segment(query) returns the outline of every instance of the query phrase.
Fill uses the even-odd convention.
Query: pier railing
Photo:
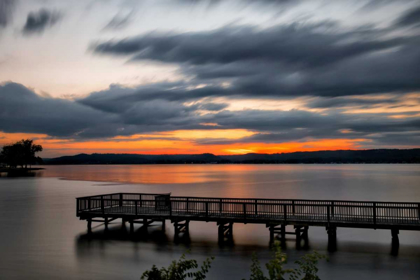
[[[301,222],[311,222],[359,224],[386,225],[395,224],[420,226],[420,202],[391,202],[369,201],[315,200],[280,199],[219,198],[203,197],[181,197],[168,194],[116,193],[77,198],[77,217],[84,214],[113,215],[111,214],[140,216],[151,215],[172,218],[181,217],[195,219],[229,219],[253,222],[258,221]]]

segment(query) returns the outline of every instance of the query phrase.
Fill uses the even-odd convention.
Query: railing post
[[[119,195],[119,207],[122,207],[123,205],[123,195],[121,192]]]
[[[205,205],[206,217],[208,217],[208,202],[205,202]]]
[[[101,196],[101,209],[103,215],[104,213],[104,202],[102,194]]]
[[[92,199],[88,198],[88,211],[92,210],[91,209],[91,200]]]
[[[222,213],[222,198],[220,198],[220,200],[219,204],[220,202],[219,207],[219,212]]]
[[[140,203],[140,207],[142,207],[142,196],[140,193],[140,198],[139,199]],[[156,204],[156,201],[155,202]],[[149,204],[149,206],[150,206],[150,205]],[[155,207],[156,207],[156,206],[155,205]]]
[[[170,217],[172,217],[172,202],[170,199],[169,205]]]
[[[334,205],[334,201],[332,201],[331,204],[331,215],[333,219],[335,213],[334,208],[335,208]]]
[[[285,223],[287,220],[287,205],[285,204],[283,204],[284,218]]]
[[[420,221],[420,202],[418,205],[418,217]]]
[[[293,216],[295,213],[295,202],[296,201],[292,200],[292,210]]]
[[[246,203],[243,203],[243,207],[244,219],[246,219]]]
[[[255,213],[256,217],[258,214],[258,201],[259,200],[255,199]]]
[[[135,215],[138,215],[138,211],[137,206],[138,206],[138,202],[139,201],[135,200]]]
[[[189,199],[187,196],[186,201],[186,210],[188,213],[189,209]]]
[[[79,210],[79,200],[77,197],[76,202],[77,200],[76,204],[77,202],[76,209],[76,216],[78,216]]]
[[[373,202],[373,221],[375,227],[376,225],[376,202]]]
[[[328,225],[330,222],[330,207],[331,206],[327,205],[327,217]]]

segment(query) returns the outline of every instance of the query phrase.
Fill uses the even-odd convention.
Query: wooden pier
[[[270,233],[270,241],[274,240],[276,233],[284,241],[286,234],[295,234],[297,242],[308,237],[308,230],[310,226],[320,226],[326,228],[329,243],[334,244],[337,236],[337,227],[358,228],[385,229],[391,230],[393,245],[398,243],[398,235],[400,230],[420,230],[420,203],[367,201],[317,200],[233,198],[186,197],[172,196],[168,194],[124,193],[108,194],[77,198],[77,216],[82,220],[87,220],[89,234],[92,228],[92,222],[104,223],[106,230],[108,227],[108,223],[116,219],[122,219],[123,223],[130,222],[130,232],[134,232],[134,224],[139,223],[145,228],[153,222],[162,222],[162,230],[165,230],[165,221],[168,220],[174,224],[175,234],[188,233],[190,221],[216,222],[219,228],[218,232],[219,240],[233,236],[233,223],[242,223],[265,224]],[[294,226],[294,232],[287,232],[285,227],[289,225]]]

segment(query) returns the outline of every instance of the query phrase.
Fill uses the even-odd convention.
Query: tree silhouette
[[[0,154],[0,161],[10,168],[16,168],[20,165],[22,169],[23,168],[27,169],[28,165],[38,163],[42,163],[42,159],[36,156],[36,152],[41,152],[43,149],[41,145],[34,144],[33,140],[29,139],[24,139],[22,140],[10,145],[3,146],[2,150]]]

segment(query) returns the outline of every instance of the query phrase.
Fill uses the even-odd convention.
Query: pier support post
[[[391,229],[392,240],[391,255],[396,256],[398,255],[399,247],[399,239],[398,235],[399,233],[399,229]]]
[[[301,237],[301,227],[299,226],[295,226],[296,242],[300,247]]]
[[[109,230],[108,229],[108,223],[109,225],[108,219],[106,216],[104,219],[105,231]]]
[[[296,248],[299,249],[301,248],[301,242],[303,238],[305,245],[303,246],[308,246],[308,232],[309,226],[302,226],[298,225],[300,226],[295,226],[296,244]]]
[[[268,228],[269,226],[270,234],[270,244],[274,242],[275,236],[277,233],[279,237],[280,236],[281,243],[284,244],[285,244],[286,238],[286,225],[284,224],[280,224],[282,225],[267,225]],[[283,244],[282,246],[284,246]]]
[[[304,240],[307,241],[309,237],[308,233],[309,227],[310,226],[304,226],[304,230],[303,235]]]
[[[274,234],[275,236],[274,228],[275,228],[274,226],[270,226],[270,230],[269,228],[270,234],[270,243],[273,243],[274,241]]]
[[[174,225],[175,234],[174,235],[174,242],[177,243],[181,241],[187,243],[191,242],[190,241],[189,230],[189,220],[185,220],[184,222],[178,221],[173,221]],[[181,235],[180,237],[180,233],[184,233]]]
[[[134,232],[134,225],[133,220],[130,220],[130,234],[133,234]]]
[[[87,224],[88,234],[91,234],[92,232],[92,222],[91,218],[88,218],[87,220]]]
[[[281,241],[284,242],[285,242],[286,238],[286,226],[287,225],[283,224],[281,226]]]
[[[182,223],[178,221],[175,221],[174,224],[175,231],[175,235],[177,235],[182,232],[185,232],[183,233],[188,234],[189,232],[189,220],[186,220]]]
[[[226,238],[228,242],[233,240],[233,222],[227,222],[229,223],[224,222],[220,222],[219,224],[218,222],[218,237],[219,243],[221,243],[225,241]]]
[[[331,252],[336,251],[337,245],[337,228],[334,226],[329,226],[327,227],[328,239],[328,250]]]
[[[162,220],[162,231],[165,232],[166,230],[166,220]]]
[[[399,242],[399,238],[398,233],[399,235],[399,229],[391,229],[392,241],[393,244],[398,244]]]

